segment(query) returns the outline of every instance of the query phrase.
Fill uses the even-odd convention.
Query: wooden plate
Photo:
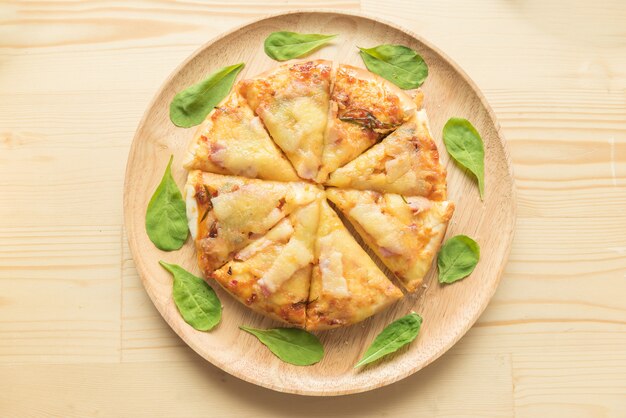
[[[473,325],[495,292],[509,253],[515,221],[515,194],[510,161],[498,123],[480,91],[458,66],[433,46],[406,30],[362,15],[321,11],[317,12],[296,12],[272,16],[241,27],[210,41],[179,66],[159,90],[139,126],[132,145],[128,161],[124,195],[125,224],[133,257],[147,292],[162,316],[181,338],[200,355],[221,369],[244,380],[278,391],[310,395],[339,395],[366,391],[398,381],[421,369],[442,355]],[[244,61],[246,65],[240,77],[252,76],[278,65],[263,53],[263,41],[269,33],[278,30],[290,30],[307,33],[335,33],[340,35],[332,46],[325,47],[310,56],[363,67],[356,45],[369,47],[385,43],[404,44],[418,51],[429,65],[429,76],[424,85],[425,101],[433,135],[437,139],[442,159],[448,170],[449,197],[457,208],[446,235],[466,234],[475,238],[481,246],[481,261],[470,278],[448,286],[437,283],[435,267],[428,274],[423,291],[407,297],[386,311],[355,326],[319,333],[326,352],[324,359],[314,366],[298,367],[281,362],[251,336],[237,329],[240,324],[258,327],[268,327],[278,325],[241,305],[214,283],[224,307],[222,323],[212,332],[197,332],[182,320],[171,298],[172,278],[158,264],[159,259],[177,263],[199,275],[192,242],[188,241],[180,252],[160,252],[148,239],[144,225],[147,204],[162,175],[170,155],[174,153],[173,176],[181,187],[187,175],[181,166],[182,156],[195,129],[176,128],[169,120],[169,104],[175,93],[202,79],[220,67]],[[470,119],[485,141],[485,201],[479,199],[475,181],[451,161],[440,141],[443,125],[452,115]],[[360,370],[354,370],[353,366],[371,341],[388,323],[414,310],[425,319],[420,335],[411,345],[381,362]]]

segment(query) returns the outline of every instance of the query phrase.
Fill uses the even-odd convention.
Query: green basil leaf
[[[483,142],[479,134],[472,124],[468,120],[461,118],[452,118],[448,120],[443,129],[443,140],[449,154],[460,164],[468,169],[476,176],[478,183],[480,196],[482,201],[484,194],[484,149]]]
[[[176,95],[170,105],[170,119],[176,126],[187,128],[197,125],[204,121],[209,112],[225,98],[230,91],[238,74],[244,68],[244,63],[241,63],[224,67],[212,74],[204,80],[183,90]]]
[[[474,240],[467,236],[463,235],[457,235],[447,240],[440,250],[438,256],[439,283],[452,283],[468,276],[475,269],[480,257],[480,251],[479,246]]]
[[[394,352],[413,341],[419,333],[422,322],[422,318],[414,312],[393,322],[383,329],[383,331],[376,337],[359,362],[353,368],[357,368],[375,361],[389,354]]]
[[[326,44],[338,35],[308,34],[303,34],[295,32],[281,31],[274,32],[267,37],[264,43],[264,49],[266,54],[271,58],[278,61],[283,61],[304,56]]]
[[[323,346],[317,337],[301,329],[295,328],[278,328],[263,330],[240,326],[240,329],[253,335],[259,339],[259,341],[268,347],[270,351],[283,361],[295,365],[302,366],[311,365],[320,361],[324,354]]]
[[[190,273],[179,266],[160,261],[161,266],[173,275],[173,299],[183,319],[196,330],[205,331],[211,330],[220,322],[222,309],[221,302],[213,289],[202,279]]]
[[[379,75],[395,84],[403,89],[415,89],[422,85],[428,75],[428,68],[423,58],[410,48],[400,45],[380,45],[372,48],[363,48],[359,47],[361,56],[368,70]]]
[[[169,251],[180,249],[186,240],[188,232],[185,203],[183,199],[180,191],[171,174],[171,167],[173,156],[171,156],[163,177],[159,185],[155,191],[148,205],[146,213],[146,231],[150,239],[158,249]]]

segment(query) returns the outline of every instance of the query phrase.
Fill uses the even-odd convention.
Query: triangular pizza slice
[[[265,235],[235,254],[234,258],[210,275],[238,300],[254,310],[279,320],[304,328],[305,324],[305,313],[311,277],[312,264],[314,260],[314,247],[319,218],[319,199],[304,207],[297,209],[280,222]]]
[[[377,75],[363,69],[342,64],[338,67],[334,78],[333,89],[331,94],[330,111],[322,160],[322,167],[317,179],[320,183],[325,181],[329,174],[358,156],[385,136],[392,132],[410,118],[416,109],[416,105],[414,101],[408,94],[392,83]]]
[[[298,208],[314,201],[323,193],[318,187],[306,183],[298,182],[285,183],[250,179],[242,177],[227,176],[191,170],[185,189],[187,216],[192,237],[195,241],[200,268],[206,276],[231,259],[235,252],[266,233],[283,218]]]
[[[334,187],[377,191],[383,193],[395,193],[407,196],[422,196],[432,200],[446,200],[446,170],[440,163],[437,147],[430,134],[427,116],[425,110],[420,110],[408,121],[380,142],[349,163],[333,172],[326,184]]]
[[[190,170],[195,169],[222,174],[281,181],[298,181],[299,179],[290,163],[270,138],[259,118],[255,116],[243,97],[235,90],[211,112],[197,130],[191,142],[184,166]]]
[[[371,191],[328,189],[326,193],[329,199],[341,210],[364,240],[392,272],[400,279],[407,290],[412,291],[417,289],[430,267],[445,233],[449,221],[454,211],[454,203],[446,201],[434,201],[421,197],[406,197],[396,194],[383,194]]]
[[[273,139],[290,160],[299,176],[305,179],[315,179],[320,169],[329,105],[331,61],[317,60],[283,65],[271,71],[241,82],[239,89],[253,110],[262,120]]]
[[[319,330],[354,324],[382,310],[402,297],[402,292],[390,282],[386,276],[376,265],[348,231],[337,215],[324,199],[321,208],[320,221],[316,246],[316,256],[318,261],[313,268],[311,287],[307,309],[306,329]]]

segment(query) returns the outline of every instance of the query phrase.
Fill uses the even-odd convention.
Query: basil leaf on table
[[[450,118],[443,128],[443,140],[449,154],[460,164],[472,172],[477,178],[480,196],[482,201],[484,194],[484,149],[483,142],[479,134],[472,124],[467,120],[463,118]]]
[[[428,68],[423,58],[410,48],[400,45],[380,45],[372,48],[363,48],[359,47],[362,59],[368,70],[385,78],[403,89],[414,89],[419,87],[424,82],[428,75]]]
[[[176,126],[187,128],[200,124],[214,107],[220,103],[227,95],[230,91],[238,74],[244,68],[244,63],[240,63],[233,65],[224,67],[210,75],[208,78],[177,93],[170,105],[170,119]]]
[[[211,330],[220,322],[222,309],[221,303],[214,290],[202,279],[190,273],[177,265],[159,261],[160,265],[173,275],[173,299],[183,319],[196,330],[205,331]]]
[[[280,31],[274,32],[267,37],[264,43],[264,49],[266,54],[271,58],[278,61],[283,61],[295,58],[301,57],[328,43],[338,35],[308,34],[303,34],[295,32]]]
[[[422,318],[414,312],[393,322],[383,329],[383,330],[374,340],[361,359],[354,367],[355,368],[371,363],[387,355],[394,352],[413,341],[418,335],[422,322]]]
[[[439,283],[452,283],[468,276],[475,268],[480,258],[480,249],[476,241],[465,235],[457,235],[447,240],[445,244],[440,249],[437,262],[439,273]]]
[[[188,231],[185,203],[179,190],[171,174],[171,165],[173,160],[173,156],[171,156],[162,179],[159,185],[152,196],[147,208],[145,225],[148,236],[157,248],[166,251],[179,250],[187,239]]]
[[[240,326],[240,329],[253,335],[258,338],[261,343],[268,347],[270,351],[283,361],[294,365],[303,366],[311,365],[320,361],[324,354],[323,346],[317,337],[304,330],[296,328],[278,328],[263,330]]]

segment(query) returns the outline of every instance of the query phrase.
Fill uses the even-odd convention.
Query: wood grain
[[[626,297],[626,148],[626,48],[623,30],[626,8],[621,0],[485,1],[469,3],[461,1],[266,1],[262,7],[240,0],[226,2],[104,1],[0,2],[0,347],[1,415],[22,417],[149,416],[243,416],[268,417],[323,413],[350,416],[424,416],[441,417],[514,416],[622,417],[626,406],[624,305]],[[359,10],[400,24],[431,41],[455,60],[478,84],[499,118],[513,161],[518,197],[518,221],[511,256],[499,289],[479,321],[451,351],[432,365],[400,383],[362,395],[311,399],[274,393],[223,375],[192,352],[165,324],[142,288],[122,235],[122,189],[126,159],[133,134],[156,89],[179,62],[212,37],[264,14],[305,7]],[[94,291],[89,280],[102,277],[112,291]],[[106,338],[100,333],[94,318],[109,321]],[[141,20],[152,26],[150,34],[134,23]],[[117,256],[102,250],[118,242]],[[79,229],[90,232],[91,241],[80,237]],[[107,22],[94,29],[93,19]],[[117,239],[107,236],[116,227]]]
[[[496,120],[480,93],[463,73],[436,50],[411,35],[389,25],[351,14],[306,12],[283,14],[253,23],[206,44],[179,67],[159,90],[141,122],[130,150],[124,194],[125,226],[137,269],[149,295],[170,326],[201,356],[234,376],[278,391],[318,396],[357,393],[387,385],[416,372],[440,356],[465,333],[481,313],[495,291],[509,252],[515,219],[515,198],[509,158]],[[157,250],[145,233],[145,208],[171,154],[176,155],[171,174],[182,183],[187,174],[180,164],[195,128],[184,130],[175,127],[168,118],[169,106],[175,94],[220,67],[235,62],[246,62],[241,78],[252,76],[278,65],[266,56],[261,45],[270,32],[285,27],[304,33],[339,33],[341,40],[312,54],[312,58],[332,59],[336,63],[362,65],[354,45],[402,44],[417,50],[429,65],[429,79],[422,87],[425,95],[424,106],[428,113],[430,125],[442,151],[442,162],[448,169],[448,198],[456,203],[456,212],[448,228],[447,237],[462,233],[473,236],[481,245],[481,261],[472,276],[480,279],[462,281],[453,286],[442,286],[437,283],[434,268],[425,280],[425,289],[404,299],[386,311],[354,326],[318,334],[325,347],[325,358],[314,366],[304,368],[283,363],[248,335],[243,335],[237,326],[252,324],[263,327],[281,325],[252,312],[218,288],[218,293],[224,307],[223,321],[217,329],[209,333],[196,331],[184,322],[172,300],[171,276],[158,265],[160,259],[172,260],[198,274],[193,243],[190,239],[180,252],[167,253]],[[485,145],[485,180],[487,187],[484,202],[478,197],[475,182],[445,155],[440,134],[446,121],[454,115],[470,119],[481,134]],[[371,341],[390,321],[415,310],[424,318],[424,326],[417,341],[402,352],[374,365],[356,371],[353,367]]]

